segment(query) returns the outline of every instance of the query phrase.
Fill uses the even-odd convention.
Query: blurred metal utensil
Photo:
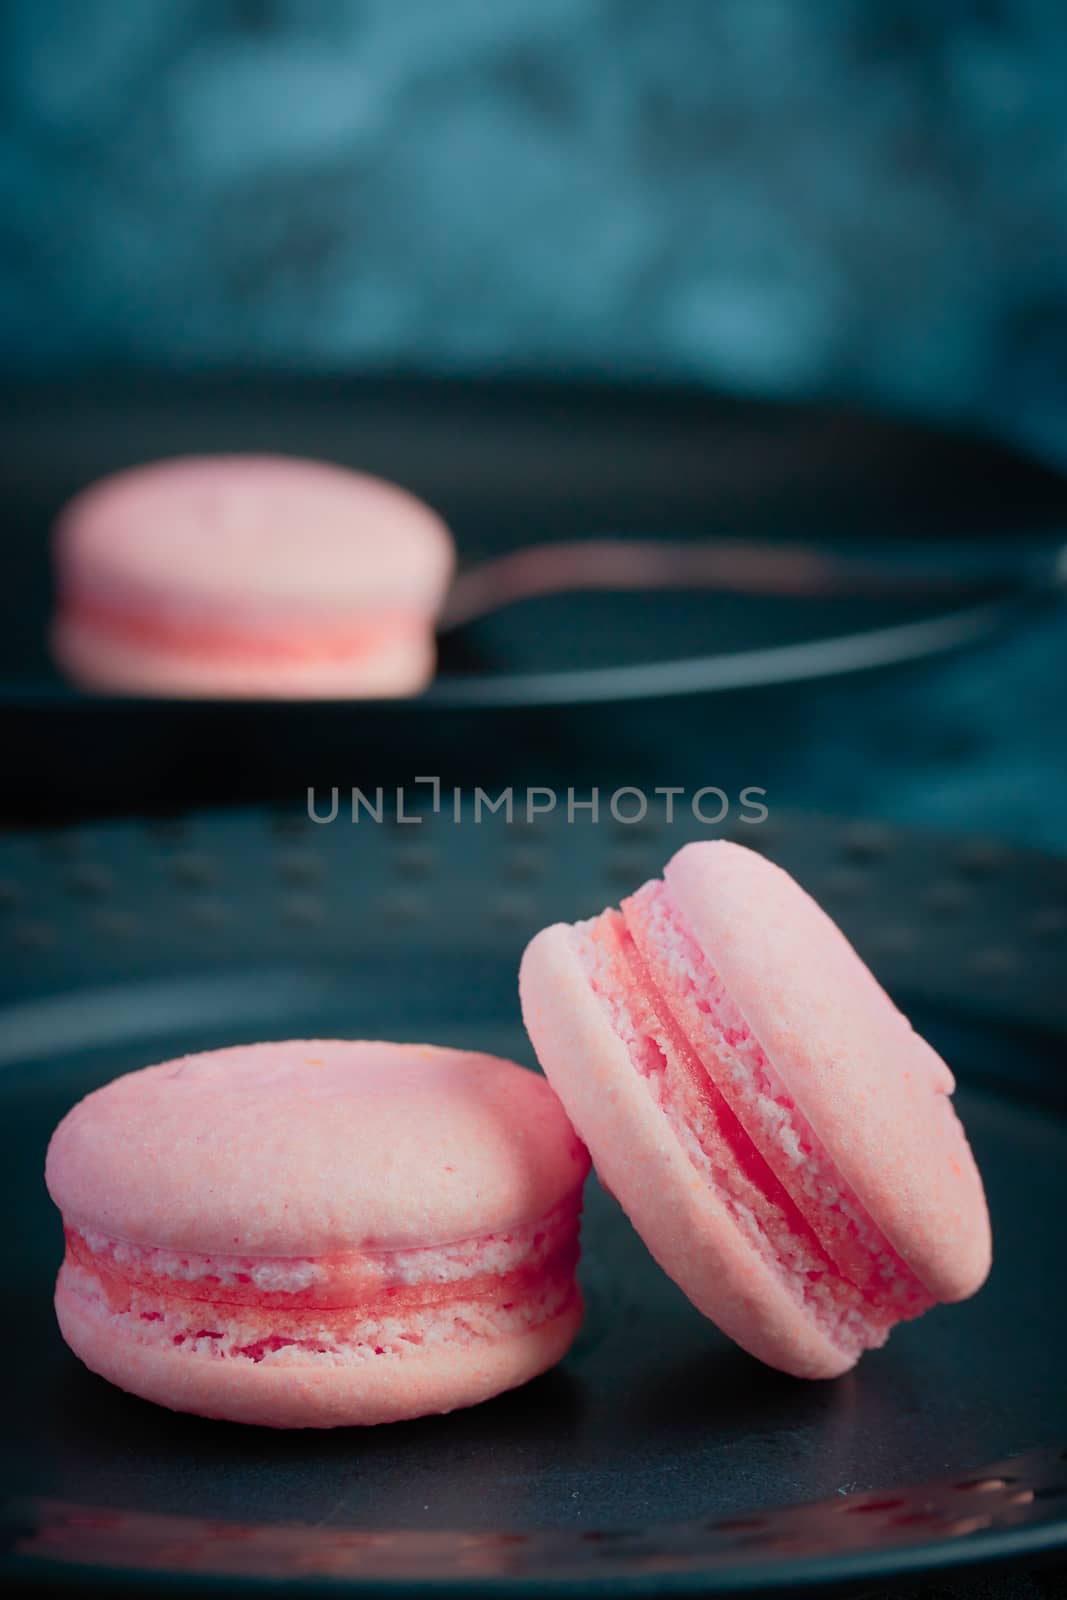
[[[699,543],[613,539],[593,539],[525,547],[476,565],[456,578],[439,623],[439,632],[454,629],[517,601],[575,591],[623,592],[702,588],[727,592],[818,598],[849,596],[969,602],[982,598],[1057,591],[1067,586],[1067,544],[994,567],[962,574],[949,565],[958,551],[940,544],[932,561],[925,549],[923,561],[879,560],[842,554],[812,546],[728,540]]]

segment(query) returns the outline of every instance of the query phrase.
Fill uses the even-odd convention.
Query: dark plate
[[[0,634],[0,708],[9,772],[2,804],[7,815],[29,817],[154,808],[164,792],[177,804],[283,795],[314,777],[328,782],[330,760],[358,746],[379,782],[408,779],[403,753],[416,744],[420,770],[483,783],[491,774],[456,771],[456,750],[492,751],[516,739],[545,762],[562,744],[588,741],[582,707],[624,707],[636,730],[671,699],[697,723],[705,695],[835,678],[923,659],[986,636],[1016,619],[1036,598],[1029,590],[995,603],[862,597],[802,600],[703,593],[562,596],[517,604],[442,639],[441,671],[429,694],[399,705],[119,702],[79,695],[60,681],[49,663],[45,640],[51,597],[47,531],[62,502],[87,483],[131,463],[187,452],[271,450],[333,459],[392,477],[436,505],[454,528],[465,564],[530,543],[608,534],[698,540],[718,536],[829,542],[869,554],[936,539],[948,543],[948,569],[974,581],[1006,549],[1014,562],[1045,549],[1067,529],[1067,483],[1058,474],[991,440],[839,409],[733,400],[673,388],[507,381],[145,377],[28,385],[0,392],[5,444],[0,465],[0,590],[9,611]]]
[[[654,1266],[616,1208],[598,1189],[590,1193],[582,1269],[589,1316],[577,1346],[558,1369],[523,1390],[464,1413],[376,1430],[282,1435],[172,1415],[113,1390],[81,1368],[60,1342],[49,1301],[62,1238],[40,1177],[49,1130],[77,1096],[119,1072],[182,1051],[259,1037],[373,1035],[476,1045],[531,1060],[518,1019],[514,971],[525,938],[548,919],[588,914],[651,874],[695,828],[654,818],[641,827],[517,823],[380,825],[248,812],[0,838],[0,1088],[9,1384],[1,1449],[9,1541],[2,1572],[12,1583],[186,1588],[266,1575],[360,1593],[435,1583],[488,1592],[705,1592],[875,1581],[1000,1558],[1030,1559],[1067,1549],[1067,1395],[1063,1381],[1062,1217],[1067,1190],[1067,995],[1061,977],[1067,926],[1067,864],[983,843],[796,816],[736,830],[788,866],[824,900],[959,1073],[961,1106],[988,1184],[998,1255],[990,1283],[976,1299],[903,1328],[844,1380],[808,1385],[763,1369],[716,1334]]]

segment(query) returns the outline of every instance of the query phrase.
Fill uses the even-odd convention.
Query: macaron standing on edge
[[[65,1221],[66,1253],[55,1292],[63,1338],[90,1369],[125,1390],[175,1410],[274,1427],[327,1427],[401,1420],[471,1405],[529,1380],[562,1358],[579,1327],[583,1310],[575,1277],[582,1190],[590,1162],[555,1095],[539,1075],[494,1057],[421,1045],[301,1040],[228,1048],[181,1058],[122,1076],[80,1101],[59,1124],[47,1151],[46,1184]]]
[[[753,851],[722,840],[684,846],[657,879],[591,921],[546,928],[527,947],[519,977],[524,1019],[538,1057],[598,1169],[658,1261],[701,1311],[754,1356],[797,1377],[832,1377],[850,1369],[865,1349],[881,1345],[897,1322],[975,1293],[988,1273],[992,1252],[982,1181],[950,1099],[955,1083],[945,1063],[910,1026],[833,922],[788,874]]]
[[[448,530],[428,506],[393,484],[334,465],[282,456],[219,456],[176,458],[123,471],[84,490],[61,511],[53,537],[58,606],[51,630],[52,651],[60,667],[78,684],[98,690],[176,697],[312,698],[383,697],[414,694],[429,684],[435,665],[434,625],[454,570],[454,545]]]

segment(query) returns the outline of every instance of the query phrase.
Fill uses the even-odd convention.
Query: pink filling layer
[[[872,1220],[853,1190],[846,1184],[795,1100],[785,1089],[772,1064],[728,994],[723,981],[692,936],[663,882],[652,882],[622,904],[622,915],[650,980],[740,1124],[797,1207],[842,1275],[859,1287],[870,1302],[891,1310],[897,1319],[918,1316],[935,1302]]]
[[[420,644],[429,625],[425,616],[402,610],[368,613],[364,618],[316,619],[298,627],[273,621],[241,626],[111,603],[98,596],[74,591],[66,594],[64,616],[72,626],[99,633],[124,643],[194,658],[253,658],[264,662],[351,661],[372,657],[406,639]]]
[[[529,1331],[565,1311],[574,1301],[581,1196],[571,1196],[543,1219],[498,1233],[439,1247],[300,1258],[214,1257],[134,1245],[67,1226],[67,1249],[60,1284],[127,1339],[213,1359],[340,1364],[386,1355],[401,1356],[427,1344],[499,1337]]]
[[[683,1148],[735,1224],[820,1329],[851,1357],[884,1342],[893,1323],[926,1310],[932,1300],[866,1215],[774,1074],[773,1067],[726,993],[724,985],[686,927],[664,884],[658,882],[576,930],[578,950],[597,998]]]

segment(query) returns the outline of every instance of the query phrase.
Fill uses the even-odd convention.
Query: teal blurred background
[[[510,370],[676,376],[751,393],[842,395],[932,415],[977,419],[1067,457],[1067,14],[1062,0],[818,0],[309,0],[7,0],[0,25],[3,84],[0,235],[0,357],[8,372],[112,364],[467,371]]]

